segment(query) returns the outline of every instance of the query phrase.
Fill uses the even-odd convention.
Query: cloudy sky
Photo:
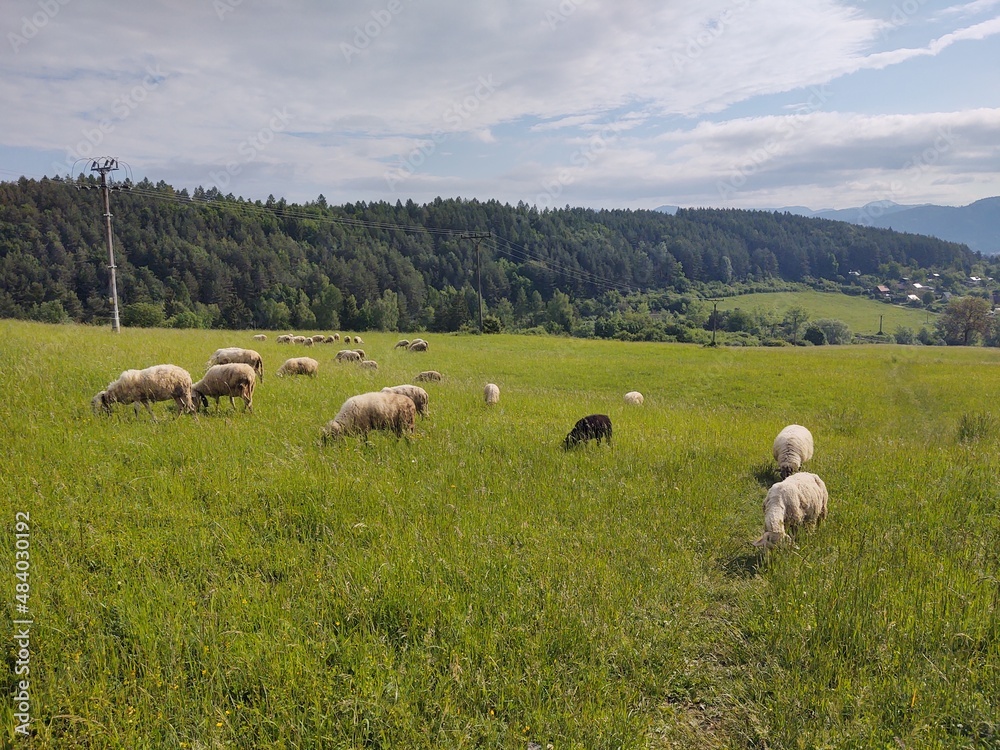
[[[876,200],[961,205],[1000,193],[1000,0],[943,3],[932,0],[590,0],[141,0],[5,0],[0,28],[0,179],[74,173],[87,168],[86,156],[113,155],[130,166],[134,175],[191,189],[200,185],[251,198],[282,197],[301,203],[323,194],[330,203],[463,196],[548,206],[653,208],[665,204],[688,206],[845,208]]]

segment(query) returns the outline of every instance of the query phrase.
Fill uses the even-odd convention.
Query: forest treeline
[[[323,196],[303,205],[282,200],[252,201],[200,188],[191,193],[147,180],[111,194],[118,286],[123,324],[230,328],[454,331],[478,323],[478,286],[480,270],[487,330],[541,328],[587,335],[684,339],[683,333],[669,329],[700,297],[802,284],[857,293],[871,280],[912,269],[933,269],[945,275],[968,275],[988,261],[965,246],[926,237],[789,214],[729,209],[681,209],[674,216],[647,210],[538,209],[522,203],[439,198],[428,204],[378,202],[329,206]],[[100,191],[93,177],[59,178],[0,183],[0,317],[106,324],[111,318],[108,262]],[[656,323],[658,336],[643,335],[641,328]]]

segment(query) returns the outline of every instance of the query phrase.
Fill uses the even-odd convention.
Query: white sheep
[[[625,394],[624,399],[625,403],[633,405],[642,405],[644,402],[644,397],[640,392],[636,391],[632,391]]]
[[[311,337],[312,341],[315,343],[323,343],[325,336],[321,334],[316,334]]]
[[[422,388],[418,386],[407,384],[382,388],[382,392],[394,392],[408,397],[413,401],[417,412],[422,417],[426,417],[428,413],[428,407],[429,397],[426,391]]]
[[[340,350],[335,357],[335,360],[339,362],[358,362],[362,359],[360,354],[353,350]]]
[[[278,377],[282,377],[286,375],[307,375],[315,377],[318,371],[319,364],[317,360],[309,357],[288,358],[282,365],[276,373]]]
[[[112,403],[133,403],[137,415],[141,403],[154,417],[150,403],[174,399],[180,413],[195,413],[192,397],[192,380],[190,374],[182,368],[171,364],[162,364],[139,370],[127,370],[92,399],[92,409],[110,414]]]
[[[361,369],[377,371],[378,369],[378,365],[376,361],[372,360],[364,360],[359,363],[359,366]]]
[[[411,342],[407,348],[410,351],[423,352],[428,350],[428,342],[418,339]]]
[[[805,524],[819,524],[827,515],[828,493],[825,483],[817,475],[807,472],[800,472],[772,485],[763,503],[765,531],[758,540],[751,542],[754,546],[765,549],[771,548],[786,538],[786,526],[793,530]]]
[[[339,333],[335,333],[334,335],[333,333],[333,339],[335,342],[339,342],[341,338],[340,334]]]
[[[359,344],[363,344],[364,342],[360,336],[355,336],[354,339],[354,343]]]
[[[487,405],[493,405],[499,402],[500,396],[500,391],[498,386],[492,383],[488,383],[484,389],[484,400]]]
[[[309,347],[314,346],[315,342],[313,338],[311,337],[304,337],[304,338],[302,342],[303,345]]]
[[[351,343],[352,339],[350,335],[345,335],[343,338],[344,343],[348,343],[347,344]]]
[[[776,437],[772,447],[773,456],[778,465],[781,478],[784,479],[800,469],[801,465],[812,458],[814,449],[813,438],[809,430],[801,425],[794,424],[786,426]]]
[[[366,437],[370,430],[388,430],[394,432],[398,437],[414,431],[416,408],[413,401],[407,396],[392,392],[370,392],[351,397],[345,401],[336,417],[325,425],[322,431],[323,443],[350,434],[360,434]]]
[[[411,344],[410,340],[402,339],[394,345],[393,349],[402,348],[406,348]]]
[[[237,363],[242,363],[250,365],[255,371],[259,379],[263,382],[264,376],[264,368],[261,355],[254,350],[237,347],[231,347],[216,350],[210,358],[208,362],[209,367],[220,364]]]
[[[255,341],[266,341],[267,339],[267,335],[265,334],[256,334],[251,338]]]
[[[299,335],[294,335],[291,340],[292,343],[297,344],[304,344],[306,340],[306,337]]]
[[[256,372],[250,365],[243,363],[230,363],[212,366],[199,381],[192,386],[192,394],[197,406],[208,408],[208,397],[214,397],[217,411],[220,397],[227,395],[230,399],[231,405],[235,408],[234,397],[240,397],[244,402],[246,411],[253,412],[252,398],[256,382]]]
[[[424,371],[415,376],[415,382],[442,381],[442,376],[440,372],[436,371]]]
[[[360,356],[362,360],[368,359],[365,351],[361,349],[354,349],[353,351],[357,352]]]
[[[291,334],[282,334],[277,337],[276,342],[280,344],[285,343],[292,343],[293,337]]]

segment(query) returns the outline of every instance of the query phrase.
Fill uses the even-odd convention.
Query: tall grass
[[[1000,747],[998,438],[991,411],[1000,394],[994,350],[890,347],[716,350],[685,346],[541,338],[434,336],[425,355],[392,350],[395,335],[366,334],[365,350],[381,364],[376,374],[333,363],[336,346],[309,350],[322,364],[317,379],[273,377],[283,358],[303,354],[297,347],[254,343],[267,365],[251,416],[227,407],[191,420],[156,405],[157,421],[122,408],[109,418],[91,415],[88,400],[123,369],[173,361],[199,376],[215,347],[252,344],[247,333],[107,330],[2,322],[0,328],[2,545],[13,571],[13,513],[28,510],[32,520],[32,736],[25,747],[376,747],[633,748]],[[794,546],[759,556],[748,543],[760,532],[772,437],[790,421],[808,425],[816,437],[815,470],[831,490],[830,518]],[[350,394],[406,382],[422,369],[440,369],[446,380],[428,384],[430,414],[410,441],[379,434],[322,447],[318,431]],[[591,412],[609,413],[615,425],[614,445],[563,451],[560,442],[577,418]],[[492,409],[481,403],[484,383],[498,383],[502,400]],[[621,396],[633,388],[645,393],[644,407],[626,407]],[[15,742],[10,702],[3,703],[5,737]],[[14,620],[12,584],[3,603]]]

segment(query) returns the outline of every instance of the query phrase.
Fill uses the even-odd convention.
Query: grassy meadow
[[[718,309],[724,311],[739,308],[746,311],[762,310],[776,313],[780,316],[791,307],[801,307],[809,313],[810,320],[825,319],[839,319],[846,323],[855,334],[877,334],[881,316],[883,333],[892,334],[900,327],[909,328],[915,332],[924,327],[932,328],[938,314],[925,311],[882,302],[868,298],[812,290],[793,292],[758,293],[722,298],[718,301]]]
[[[7,562],[4,693],[15,694],[15,512],[30,512],[31,739],[16,737],[11,700],[1,705],[3,743],[24,748],[526,748],[533,742],[544,748],[999,748],[1000,733],[1000,350],[888,346],[736,349],[539,337],[427,335],[429,352],[393,351],[396,334],[364,334],[364,350],[381,365],[377,374],[333,362],[338,344],[310,348],[251,341],[249,332],[107,329],[0,321],[1,558]],[[199,377],[212,350],[229,344],[257,348],[267,366],[252,415],[231,409],[175,419],[168,404],[155,405],[156,421],[120,405],[110,418],[91,414],[89,399],[124,369],[171,362]],[[773,474],[770,443],[792,421],[812,429],[817,453],[806,468],[824,477],[831,494],[829,518],[818,530],[800,533],[795,545],[761,556],[750,544],[762,531],[761,503]],[[443,372],[443,382],[426,384],[431,411],[410,441],[379,433],[322,447],[318,431],[349,395],[411,381],[426,368]],[[614,444],[564,452],[560,443],[579,416],[606,412],[614,422]],[[282,360],[307,354],[322,362],[318,378],[276,378]],[[484,383],[498,383],[502,400],[492,409],[481,403]],[[643,407],[626,407],[621,396],[633,388],[646,395]]]

